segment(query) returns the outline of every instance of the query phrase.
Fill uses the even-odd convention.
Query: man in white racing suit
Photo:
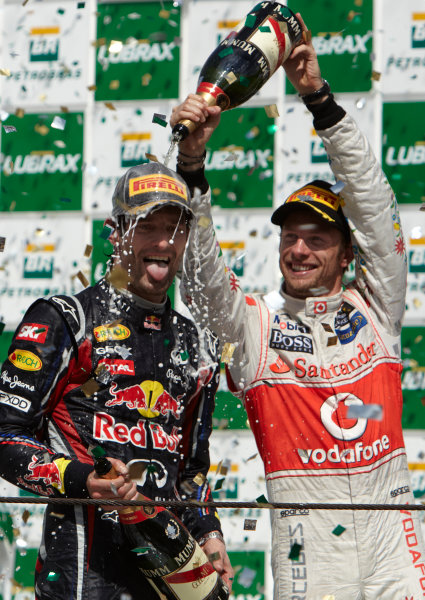
[[[279,293],[244,295],[231,272],[224,265],[214,233],[210,210],[210,193],[203,172],[203,148],[219,122],[220,108],[208,107],[204,99],[192,94],[172,112],[171,126],[182,118],[196,121],[200,126],[179,145],[178,168],[190,187],[201,189],[194,207],[199,227],[192,229],[183,272],[182,293],[196,321],[214,330],[233,355],[227,370],[230,389],[243,400],[265,469],[268,499],[273,502],[373,503],[404,504],[413,503],[401,424],[402,407],[400,345],[401,322],[405,305],[406,261],[404,244],[394,195],[368,143],[351,118],[337,104],[321,76],[316,54],[310,41],[298,46],[284,64],[285,72],[313,115],[313,124],[328,153],[333,174],[344,187],[336,195],[325,182],[316,181],[295,192],[274,213],[271,221],[281,227],[280,267],[285,280]],[[425,597],[425,554],[416,512],[400,510],[272,510],[272,562],[276,600],[418,600]],[[345,288],[342,284],[342,276],[354,253],[357,279]]]

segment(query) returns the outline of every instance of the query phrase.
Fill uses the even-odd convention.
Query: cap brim
[[[318,206],[311,202],[299,201],[295,202],[286,203],[282,205],[273,213],[271,218],[271,222],[276,225],[281,225],[288,214],[294,210],[303,210],[305,209],[316,214],[321,217],[323,221],[327,222],[332,225],[336,225],[336,220],[324,210],[323,205]]]
[[[161,200],[154,200],[141,205],[131,207],[122,201],[117,200],[116,205],[120,210],[115,212],[115,216],[123,215],[136,216],[149,213],[156,208],[160,208],[169,205],[178,207],[184,210],[192,216],[194,214],[190,206],[176,199],[171,199],[165,198]]]

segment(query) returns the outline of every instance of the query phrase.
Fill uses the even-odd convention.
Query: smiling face
[[[137,221],[129,226],[124,235],[118,235],[118,249],[120,264],[129,274],[131,281],[128,287],[129,291],[153,303],[160,303],[164,301],[167,291],[172,283],[181,261],[187,240],[188,230],[184,213],[177,207],[168,205],[152,212],[145,218],[139,217]]]
[[[324,296],[336,294],[341,288],[343,272],[352,259],[352,246],[345,243],[342,233],[333,226],[326,223],[319,217],[307,210],[293,210],[284,221],[281,232],[280,249],[280,268],[285,280],[285,292],[292,296],[303,299],[313,295]],[[317,289],[322,290],[317,293]]]

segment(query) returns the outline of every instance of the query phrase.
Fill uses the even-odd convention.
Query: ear
[[[349,243],[345,245],[341,261],[341,266],[344,268],[348,267],[349,263],[350,264],[354,257],[354,255],[351,242],[349,242]]]

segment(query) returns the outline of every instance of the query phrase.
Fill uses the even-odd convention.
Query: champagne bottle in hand
[[[228,589],[209,561],[205,553],[180,520],[172,513],[164,507],[140,506],[127,506],[118,509],[121,526],[130,550],[136,554],[138,567],[148,580],[161,598],[181,600],[227,600],[229,596]],[[111,479],[119,476],[106,456],[104,450],[99,446],[91,450],[94,461],[94,468],[99,477]],[[148,500],[148,498],[139,493],[138,499]]]
[[[201,70],[196,93],[204,97],[209,105],[218,105],[223,110],[231,109],[244,103],[257,92],[291,53],[293,48],[302,40],[302,29],[299,21],[289,8],[277,2],[268,1],[257,4],[252,10],[218,46],[207,59]],[[172,132],[173,141],[178,142],[182,140],[198,125],[186,118],[175,125]]]

